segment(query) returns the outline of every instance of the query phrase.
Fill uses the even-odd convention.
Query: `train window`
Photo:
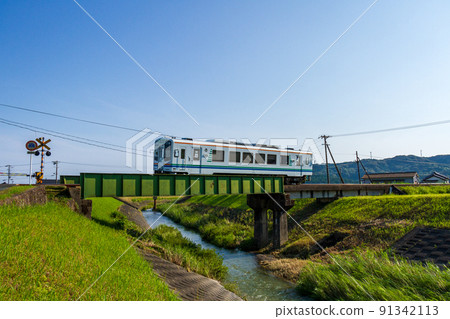
[[[174,157],[179,157],[179,150],[177,149],[175,150],[174,151]]]
[[[298,155],[297,154],[296,161],[296,166],[301,166],[302,164],[302,157]]]
[[[193,155],[193,159],[195,160],[199,160],[200,158],[200,150],[198,149],[194,149]]]
[[[255,153],[255,163],[258,164],[265,164],[265,154],[259,153]]]
[[[304,162],[306,166],[309,166],[311,164],[312,158],[308,157],[310,156],[305,156]]]
[[[250,153],[244,152],[243,154],[243,158],[242,163],[253,163],[253,155]]]
[[[267,164],[269,164],[276,165],[277,163],[277,156],[274,154],[268,154],[267,157]]]
[[[280,165],[289,165],[288,160],[288,156],[282,155],[280,157]]]
[[[164,160],[167,161],[171,159],[171,144],[169,140],[168,143],[167,141],[165,145],[164,156]]]
[[[183,159],[185,159],[185,149],[181,149],[181,154],[180,158]]]
[[[240,161],[241,154],[240,152],[230,151],[229,154],[229,162],[232,163],[240,163],[241,159]]]
[[[213,150],[212,153],[212,161],[215,162],[224,162],[224,151],[220,150]]]

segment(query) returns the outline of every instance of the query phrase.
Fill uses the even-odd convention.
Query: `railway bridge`
[[[280,248],[288,239],[287,211],[294,206],[294,199],[311,198],[315,198],[324,201],[332,201],[340,197],[361,196],[375,196],[399,192],[397,188],[393,185],[379,184],[304,184],[300,185],[285,185],[282,193],[247,194],[247,203],[254,211],[254,236],[257,248],[262,248],[269,244],[267,211],[270,209],[273,213],[273,232],[272,236],[273,246],[276,249]]]
[[[269,244],[267,211],[270,209],[273,213],[273,234],[272,239],[274,248],[280,248],[288,239],[287,212],[294,204],[294,199],[309,198],[316,198],[323,201],[331,201],[341,197],[356,196],[374,196],[399,192],[395,185],[375,184],[316,184],[284,185],[284,177],[276,176],[221,175],[174,175],[121,174],[87,173],[81,173],[80,176],[61,176],[61,184],[80,184],[82,198],[93,197],[121,197],[146,196],[150,197],[219,194],[247,194],[247,203],[254,211],[254,237],[259,249]]]

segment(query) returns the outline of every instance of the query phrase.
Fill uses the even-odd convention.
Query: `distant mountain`
[[[410,155],[401,155],[381,160],[371,159],[363,159],[362,162],[369,173],[402,172],[416,172],[419,174],[420,180],[435,171],[442,174],[450,177],[450,155],[440,155],[429,157],[421,157]],[[349,162],[337,163],[343,177],[345,183],[358,183],[357,166],[355,161],[353,162]],[[313,165],[313,174],[311,183],[326,183],[326,171],[325,164]],[[329,163],[330,181],[332,183],[341,183],[335,169],[333,162]],[[364,170],[360,167],[361,177],[365,174]]]

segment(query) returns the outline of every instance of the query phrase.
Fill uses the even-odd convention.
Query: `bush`
[[[212,278],[219,280],[223,280],[227,273],[227,267],[223,265],[223,258],[217,254],[213,249],[204,249],[199,245],[192,242],[182,236],[181,232],[174,228],[166,225],[160,225],[150,231],[149,231],[152,243],[153,242],[164,249],[160,250],[164,258],[175,262],[188,269]]]
[[[159,208],[170,218],[177,223],[181,224],[186,227],[193,229],[200,233],[203,239],[217,246],[231,249],[238,248],[250,250],[254,248],[253,241],[253,212],[240,209],[234,209],[216,206],[214,207],[197,204],[197,200],[194,204],[188,203],[197,197],[193,197],[186,203],[174,205],[169,208],[170,204],[161,204]],[[228,204],[231,200],[231,194],[225,197]],[[201,198],[211,200],[211,196],[200,196]],[[238,203],[242,200],[241,196],[237,197]],[[215,197],[224,199],[222,195]]]
[[[376,253],[368,251],[346,256],[334,256],[334,261],[328,264],[309,263],[300,273],[297,289],[301,294],[310,296],[318,300],[371,300],[372,296],[376,300],[394,301],[415,300],[450,300],[450,271],[447,267],[442,270],[432,263],[424,265],[415,263],[384,253]]]

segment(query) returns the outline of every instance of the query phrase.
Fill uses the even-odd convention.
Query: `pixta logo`
[[[154,132],[147,128],[140,132],[130,138],[126,142],[126,166],[148,174],[153,174],[153,163],[154,147],[154,143],[156,139],[162,136],[160,133]]]
[[[305,139],[301,148],[301,150],[305,151],[310,152],[313,154],[313,163],[316,164],[321,164],[325,163],[325,161],[320,151],[316,142],[313,138],[308,138],[306,139]]]

